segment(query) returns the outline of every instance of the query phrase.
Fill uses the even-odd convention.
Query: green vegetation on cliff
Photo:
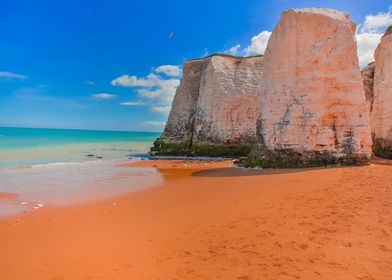
[[[373,150],[375,155],[381,158],[390,159],[392,159],[392,146],[390,142],[389,145],[386,145],[385,141],[382,141],[378,139],[376,140],[374,140],[373,146]]]
[[[247,156],[252,149],[252,145],[238,144],[234,145],[226,144],[210,144],[193,141],[191,142],[189,138],[186,138],[182,141],[165,141],[161,138],[158,138],[154,143],[154,145],[151,149],[151,154],[159,156],[196,156],[219,157],[240,157]]]
[[[235,164],[239,166],[250,168],[260,167],[265,168],[303,168],[316,167],[339,166],[362,165],[366,165],[370,164],[370,160],[365,156],[361,157],[359,156],[355,156],[340,158],[327,153],[314,153],[306,155],[293,151],[286,150],[280,153],[277,152],[269,153],[265,156],[257,156],[253,149],[247,157],[236,160]]]

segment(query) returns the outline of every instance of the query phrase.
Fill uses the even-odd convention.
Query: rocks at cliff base
[[[249,57],[239,57],[217,54],[205,58],[186,61],[183,68],[183,77],[174,97],[171,111],[163,134],[155,141],[152,153],[158,155],[186,155],[209,156],[236,156],[247,155],[256,141],[256,119],[261,107],[260,98],[262,92],[263,56]]]
[[[250,166],[257,165],[272,167],[288,167],[302,165],[306,166],[336,164],[368,164],[371,156],[371,139],[369,121],[369,110],[366,101],[356,52],[355,31],[355,24],[349,20],[348,14],[329,9],[303,9],[301,10],[290,10],[283,13],[269,40],[264,59],[263,92],[260,113],[257,126],[257,131],[260,142],[256,147],[246,164]]]
[[[372,133],[374,144],[374,151],[377,156],[392,159],[392,26],[390,26],[382,38],[380,43],[376,49],[375,54],[374,92],[374,96],[373,109],[371,117],[372,129]]]

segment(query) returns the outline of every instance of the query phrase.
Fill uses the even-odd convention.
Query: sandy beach
[[[35,212],[0,220],[0,279],[392,279],[392,185],[392,166],[386,161],[363,167],[315,169],[269,170],[248,170],[231,167],[231,161],[204,162],[147,160],[123,165],[120,167],[138,166],[157,168],[164,177],[164,182],[160,185],[113,198],[86,203],[69,207],[47,207]]]

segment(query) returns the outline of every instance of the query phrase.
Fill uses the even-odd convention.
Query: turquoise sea
[[[123,158],[132,153],[144,153],[148,151],[154,141],[159,135],[159,133],[153,132],[135,132],[113,131],[80,130],[62,129],[24,128],[4,127],[0,127],[0,167],[13,166],[21,166],[51,163],[90,161],[96,159],[104,159]]]
[[[154,168],[129,167],[125,168],[117,166],[119,164],[132,162],[140,159],[129,159],[129,155],[147,153],[153,142],[160,133],[78,130],[0,127],[0,218],[28,211],[36,211],[48,205],[66,205],[91,200],[111,197],[148,186],[156,185],[161,179],[160,173]]]

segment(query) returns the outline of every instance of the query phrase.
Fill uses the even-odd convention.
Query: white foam
[[[91,160],[93,161],[75,162],[60,162],[48,163],[31,165],[32,168],[42,168],[55,167],[74,166],[80,166],[88,164],[92,164],[102,162],[102,160]]]

